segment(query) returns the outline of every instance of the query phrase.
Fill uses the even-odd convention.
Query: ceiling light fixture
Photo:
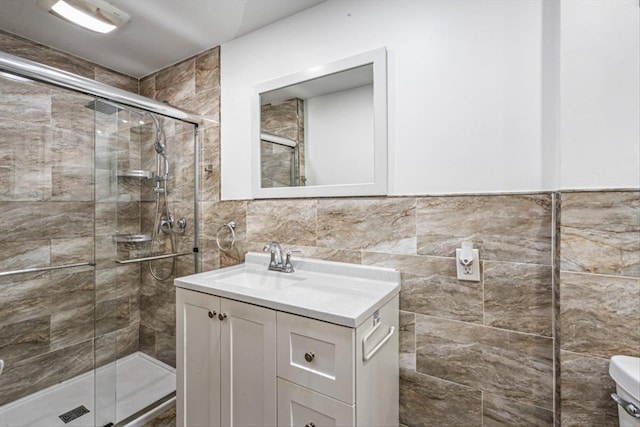
[[[103,0],[38,0],[39,6],[56,16],[66,20],[89,30],[100,33],[108,33],[125,24],[129,21],[130,16],[126,13]]]

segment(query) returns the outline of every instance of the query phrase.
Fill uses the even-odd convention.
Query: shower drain
[[[59,415],[59,418],[66,424],[90,412],[85,406],[82,405],[65,413],[61,415]]]

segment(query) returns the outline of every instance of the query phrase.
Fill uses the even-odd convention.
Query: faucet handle
[[[285,272],[289,273],[294,272],[293,266],[291,260],[293,254],[299,255],[303,252],[299,250],[290,250],[286,252],[285,271]]]

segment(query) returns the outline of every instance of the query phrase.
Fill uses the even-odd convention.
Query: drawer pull
[[[315,427],[315,423],[311,422],[310,422],[306,424],[305,427]]]
[[[362,341],[363,356],[363,360],[366,361],[370,360],[382,347],[387,341],[391,338],[395,331],[395,327],[391,326],[386,336],[368,353],[366,353],[366,347],[367,341],[380,326],[382,323],[378,321],[372,329],[371,331],[366,334]]]
[[[307,362],[312,362],[314,359],[315,358],[315,354],[312,352],[307,352],[304,357]],[[313,423],[311,423],[312,426],[310,427],[313,427]],[[309,425],[306,426],[309,427]]]
[[[216,316],[216,312],[214,311],[209,311],[208,313],[208,317],[210,318],[214,318]]]
[[[221,322],[222,321],[227,318],[227,314],[225,313],[220,313],[218,314],[218,318]]]

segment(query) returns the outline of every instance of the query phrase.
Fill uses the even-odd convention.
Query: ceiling
[[[1,0],[0,29],[60,50],[134,77],[142,77],[210,48],[319,4],[325,0],[107,0],[112,4],[132,16],[127,24],[110,34],[104,35],[85,30],[56,17],[38,6],[36,0]]]

